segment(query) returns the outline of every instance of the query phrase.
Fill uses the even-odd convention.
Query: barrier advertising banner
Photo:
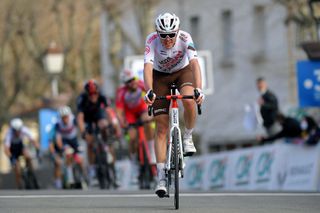
[[[288,191],[292,190],[297,191],[319,191],[320,183],[320,145],[317,147],[308,147],[300,145],[280,143],[275,144],[212,154],[196,157],[186,158],[186,165],[184,169],[184,177],[180,181],[180,188],[183,190],[199,190],[204,191],[213,190],[234,191],[259,190]],[[118,181],[122,189],[130,190],[138,188],[135,179],[137,175],[136,171],[132,168],[130,162],[128,160],[116,163],[118,174]]]
[[[277,175],[279,179],[279,190],[292,190],[315,191],[318,189],[319,181],[320,181],[319,174],[320,165],[319,162],[319,149],[312,147],[306,147],[293,145],[283,144],[279,147],[283,154],[284,158],[279,164]]]

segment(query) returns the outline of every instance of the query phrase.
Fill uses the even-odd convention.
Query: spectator
[[[305,144],[308,145],[315,145],[319,142],[320,138],[320,129],[318,125],[314,119],[310,116],[308,115],[306,115],[302,118],[301,123],[301,127],[303,131],[303,135],[305,139]]]
[[[263,121],[263,125],[267,132],[268,136],[274,135],[277,131],[278,130],[275,120],[276,122],[276,118],[278,111],[278,102],[277,98],[273,92],[268,89],[268,86],[266,81],[263,77],[259,77],[256,81],[258,90],[259,91],[261,95],[258,101],[258,103],[260,107],[260,111]]]
[[[287,117],[280,113],[278,113],[276,117],[276,121],[278,121],[282,127],[282,130],[270,136],[266,137],[260,137],[257,139],[261,142],[264,142],[273,141],[277,139],[284,138],[294,139],[295,138],[300,138],[302,134],[302,130],[299,121],[293,118]]]

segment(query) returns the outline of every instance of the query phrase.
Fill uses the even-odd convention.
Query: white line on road
[[[156,197],[156,195],[152,194],[109,194],[103,195],[99,194],[93,195],[87,194],[89,195],[0,195],[0,199],[4,199],[4,198],[8,199],[27,198],[149,198]],[[305,196],[320,196],[320,193],[181,193],[180,196],[183,197],[234,197],[238,196],[247,197],[266,196],[270,197],[271,196],[279,196],[283,197],[290,196],[298,197]],[[172,196],[174,195],[169,195]]]

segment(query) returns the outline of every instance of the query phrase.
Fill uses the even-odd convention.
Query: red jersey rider
[[[151,119],[147,112],[148,108],[143,98],[145,93],[144,83],[136,78],[131,70],[124,70],[121,74],[120,78],[124,85],[118,88],[116,96],[116,109],[121,125],[128,128],[130,139],[129,152],[132,162],[136,161],[137,157],[138,142],[137,139],[137,129],[131,124],[135,124],[139,121],[150,121]],[[155,164],[154,144],[153,135],[153,130],[151,127],[150,122],[146,122],[144,125],[146,139],[147,139],[150,151],[151,157],[151,163]]]

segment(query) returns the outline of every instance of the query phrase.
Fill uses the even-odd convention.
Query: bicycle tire
[[[178,142],[179,144],[178,137],[178,129],[176,128],[174,128],[173,133],[173,140],[172,140],[174,147],[173,145],[174,151],[173,149],[174,153],[173,157],[174,163],[174,190],[175,188],[174,197],[174,203],[175,209],[179,209],[179,157]]]
[[[100,141],[97,141],[96,157],[95,161],[96,165],[96,172],[99,185],[99,188],[102,189],[106,189],[107,187],[106,178],[107,180],[107,167],[106,156],[103,149],[103,146]]]

